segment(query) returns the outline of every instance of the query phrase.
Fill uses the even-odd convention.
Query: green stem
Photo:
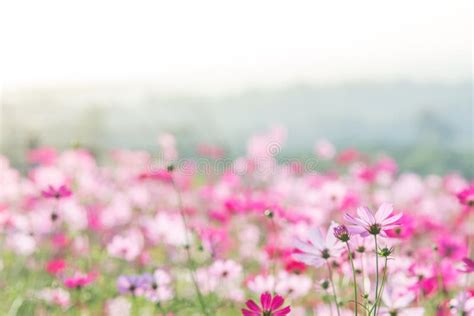
[[[333,295],[333,297],[336,307],[337,315],[340,316],[340,312],[338,303],[337,298],[337,296],[334,283],[333,280],[332,270],[331,268],[328,260],[326,260],[327,265],[329,274],[329,279],[331,283]]]
[[[376,303],[375,301],[376,307],[378,304],[380,308],[380,306],[381,298],[386,280],[387,272],[387,265],[388,259],[389,258],[385,257],[384,267],[384,271],[380,288],[378,295],[376,298]],[[376,316],[375,312],[374,310],[374,313]]]
[[[378,251],[377,236],[375,233],[374,237],[375,247],[376,269],[376,280],[375,297],[375,301],[373,309],[374,313],[374,316],[377,314],[377,301],[379,282],[379,270]]]
[[[271,219],[271,224],[273,232],[273,238],[274,236],[273,245],[272,264],[272,274],[275,281],[276,279],[276,250],[277,252],[276,246],[278,242],[277,239],[276,227],[273,216]],[[273,287],[273,292],[274,296],[276,294],[275,290],[276,282],[274,282]]]
[[[190,248],[191,244],[190,243],[190,239],[188,235],[188,230],[189,232],[187,221],[185,214],[182,200],[180,192],[173,178],[172,184],[177,194],[178,204],[182,221],[185,228],[185,240],[186,244],[185,248],[187,257],[188,265],[193,285],[194,285],[195,289],[202,312],[207,316],[209,315],[198,284],[195,275],[195,270],[196,270],[194,262],[192,259]]]
[[[358,314],[358,298],[357,287],[356,276],[356,272],[352,256],[351,248],[350,247],[349,242],[346,242],[347,247],[348,251],[353,274],[353,280],[354,292],[355,310],[355,316],[359,315]]]
[[[159,301],[156,305],[156,306],[160,313],[164,316],[166,315],[166,311],[165,310]]]

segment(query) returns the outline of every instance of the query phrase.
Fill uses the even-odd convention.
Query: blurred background
[[[156,150],[158,135],[165,132],[174,134],[183,156],[195,156],[196,145],[204,143],[222,146],[231,157],[244,154],[246,138],[274,126],[286,126],[289,140],[279,156],[295,158],[313,155],[315,141],[326,137],[339,149],[351,147],[373,153],[384,152],[396,158],[402,169],[428,173],[445,173],[454,169],[468,176],[474,176],[474,145],[472,89],[472,2],[466,0],[444,1],[298,1],[294,2],[256,1],[149,1],[20,1],[2,4],[0,21],[4,48],[1,53],[0,151],[18,167],[25,169],[25,153],[28,148],[45,145],[66,148],[79,145],[91,149],[101,160],[113,147]]]

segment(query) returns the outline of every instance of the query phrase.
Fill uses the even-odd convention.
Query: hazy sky
[[[72,83],[79,82],[152,80],[167,88],[186,89],[238,89],[249,86],[278,85],[294,82],[328,82],[362,79],[457,80],[471,77],[472,41],[472,5],[470,0],[388,1],[215,1],[100,1],[96,0],[66,1],[26,1],[16,0],[5,3],[1,9],[0,25],[3,33],[0,74],[6,87],[40,84]]]

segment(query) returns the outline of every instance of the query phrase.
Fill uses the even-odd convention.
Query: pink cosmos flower
[[[338,155],[337,160],[337,162],[342,165],[346,165],[359,159],[360,157],[360,153],[356,150],[352,148],[349,148],[344,150]]]
[[[417,218],[411,215],[408,215],[404,214],[403,217],[396,223],[400,224],[399,226],[391,230],[387,230],[386,233],[388,237],[392,238],[396,238],[403,239],[407,240],[412,237],[415,232],[417,228],[417,221],[416,223]]]
[[[467,206],[474,206],[474,185],[469,186],[471,187],[466,188],[457,194],[457,197],[460,203]]]
[[[474,260],[467,258],[463,258],[462,262],[463,260],[464,265],[463,269],[459,269],[460,272],[469,273],[474,273]]]
[[[336,150],[333,144],[327,140],[323,139],[322,139],[317,142],[317,143],[315,147],[315,152],[317,156],[325,160],[329,160],[333,158],[336,154]]]
[[[51,185],[48,186],[48,189],[41,191],[43,197],[46,198],[52,198],[59,199],[68,197],[72,195],[72,191],[65,185],[64,184],[56,188]]]
[[[219,281],[219,282],[223,282],[227,280],[234,280],[240,278],[242,271],[242,266],[236,262],[232,260],[216,260],[209,268],[209,272],[212,277],[216,277]]]
[[[420,316],[424,315],[424,308],[420,307],[409,307],[411,302],[415,299],[415,294],[412,292],[408,292],[402,295],[398,294],[395,290],[388,286],[387,286],[382,294],[382,299],[386,306],[380,309],[380,314],[388,316],[392,315],[409,316]]]
[[[54,275],[58,274],[65,270],[66,266],[66,262],[62,259],[56,259],[48,262],[46,266],[46,271],[51,274]]]
[[[391,216],[393,212],[393,205],[384,202],[379,208],[375,215],[366,207],[359,207],[357,210],[357,217],[354,217],[349,214],[345,214],[344,218],[352,225],[348,225],[349,231],[353,234],[359,234],[363,237],[366,237],[370,235],[380,235],[384,237],[387,237],[386,231],[393,229],[399,226],[398,221],[402,216],[403,214],[401,213]]]
[[[173,181],[173,177],[171,172],[165,169],[157,169],[159,170],[147,171],[140,174],[139,174],[138,178],[141,180],[153,180],[160,181],[166,183],[170,183]]]
[[[119,258],[123,259],[127,261],[133,261],[139,256],[143,249],[144,242],[143,237],[140,231],[136,230],[131,230],[122,235],[118,235],[114,236],[111,242],[107,246],[107,250],[110,256]]]
[[[40,299],[51,305],[56,305],[61,307],[65,309],[70,305],[70,293],[61,288],[44,288],[36,293],[36,296]]]
[[[293,254],[293,258],[296,260],[312,266],[319,267],[325,264],[326,260],[332,257],[338,257],[342,252],[345,246],[343,243],[340,243],[334,234],[334,230],[338,225],[337,223],[333,222],[330,226],[324,239],[319,229],[314,229],[309,232],[309,240],[305,241],[297,240],[295,243],[295,248],[300,252]]]
[[[248,287],[252,292],[259,293],[272,291],[272,290],[275,286],[276,282],[275,277],[272,275],[264,274],[260,274],[250,278],[247,285]]]
[[[260,295],[260,307],[254,300],[249,300],[245,303],[248,309],[242,309],[242,314],[245,316],[284,316],[289,314],[291,310],[290,305],[283,308],[280,307],[284,304],[284,298],[279,295],[272,296],[270,293],[267,292]]]
[[[52,147],[43,147],[39,148],[36,148],[29,151],[27,155],[28,162],[33,163],[45,165],[52,165],[57,160],[58,154],[56,149]]]
[[[62,233],[58,233],[51,237],[51,243],[54,248],[58,250],[63,248],[67,247],[70,241],[66,235]]]
[[[225,153],[224,149],[220,147],[208,144],[199,144],[197,148],[197,150],[198,154],[202,156],[207,157],[214,159],[218,159],[223,157]]]
[[[96,273],[90,272],[86,274],[80,273],[81,272],[77,272],[71,277],[69,277],[64,280],[64,285],[68,288],[72,288],[76,289],[81,288],[90,284],[95,280],[97,276]]]
[[[437,244],[439,255],[444,259],[448,258],[454,260],[459,260],[465,257],[467,253],[467,248],[463,241],[456,238],[446,235],[441,237],[437,240]]]

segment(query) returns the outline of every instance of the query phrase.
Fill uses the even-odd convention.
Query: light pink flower
[[[294,245],[299,252],[293,254],[293,258],[296,260],[312,266],[319,267],[323,265],[326,261],[328,259],[332,257],[338,257],[342,252],[345,247],[343,243],[338,242],[338,240],[334,235],[334,228],[338,226],[334,221],[328,229],[325,239],[319,229],[314,229],[309,232],[309,240],[305,241],[297,240]]]
[[[37,298],[41,299],[42,300],[51,305],[55,305],[59,306],[64,309],[68,308],[70,304],[70,293],[65,290],[61,288],[45,288],[36,293]]]
[[[353,234],[359,234],[363,237],[366,237],[370,235],[380,235],[387,238],[386,231],[399,227],[398,220],[402,217],[402,213],[391,216],[393,212],[393,205],[384,202],[379,208],[375,215],[366,207],[359,207],[357,210],[357,218],[346,213],[344,219],[352,225],[348,225],[349,231]]]
[[[415,299],[415,294],[412,292],[408,292],[401,295],[394,291],[391,287],[387,286],[382,294],[382,299],[386,306],[380,309],[380,314],[390,316],[390,315],[411,316],[422,316],[424,313],[424,307],[409,307],[410,303]]]
[[[45,198],[52,198],[59,199],[69,197],[72,195],[72,191],[65,185],[64,184],[56,188],[50,184],[46,190],[42,190],[42,196]]]
[[[107,246],[107,251],[111,256],[120,258],[129,261],[133,261],[139,256],[143,249],[143,237],[140,232],[136,230],[133,230],[123,235],[116,235],[112,240]]]

